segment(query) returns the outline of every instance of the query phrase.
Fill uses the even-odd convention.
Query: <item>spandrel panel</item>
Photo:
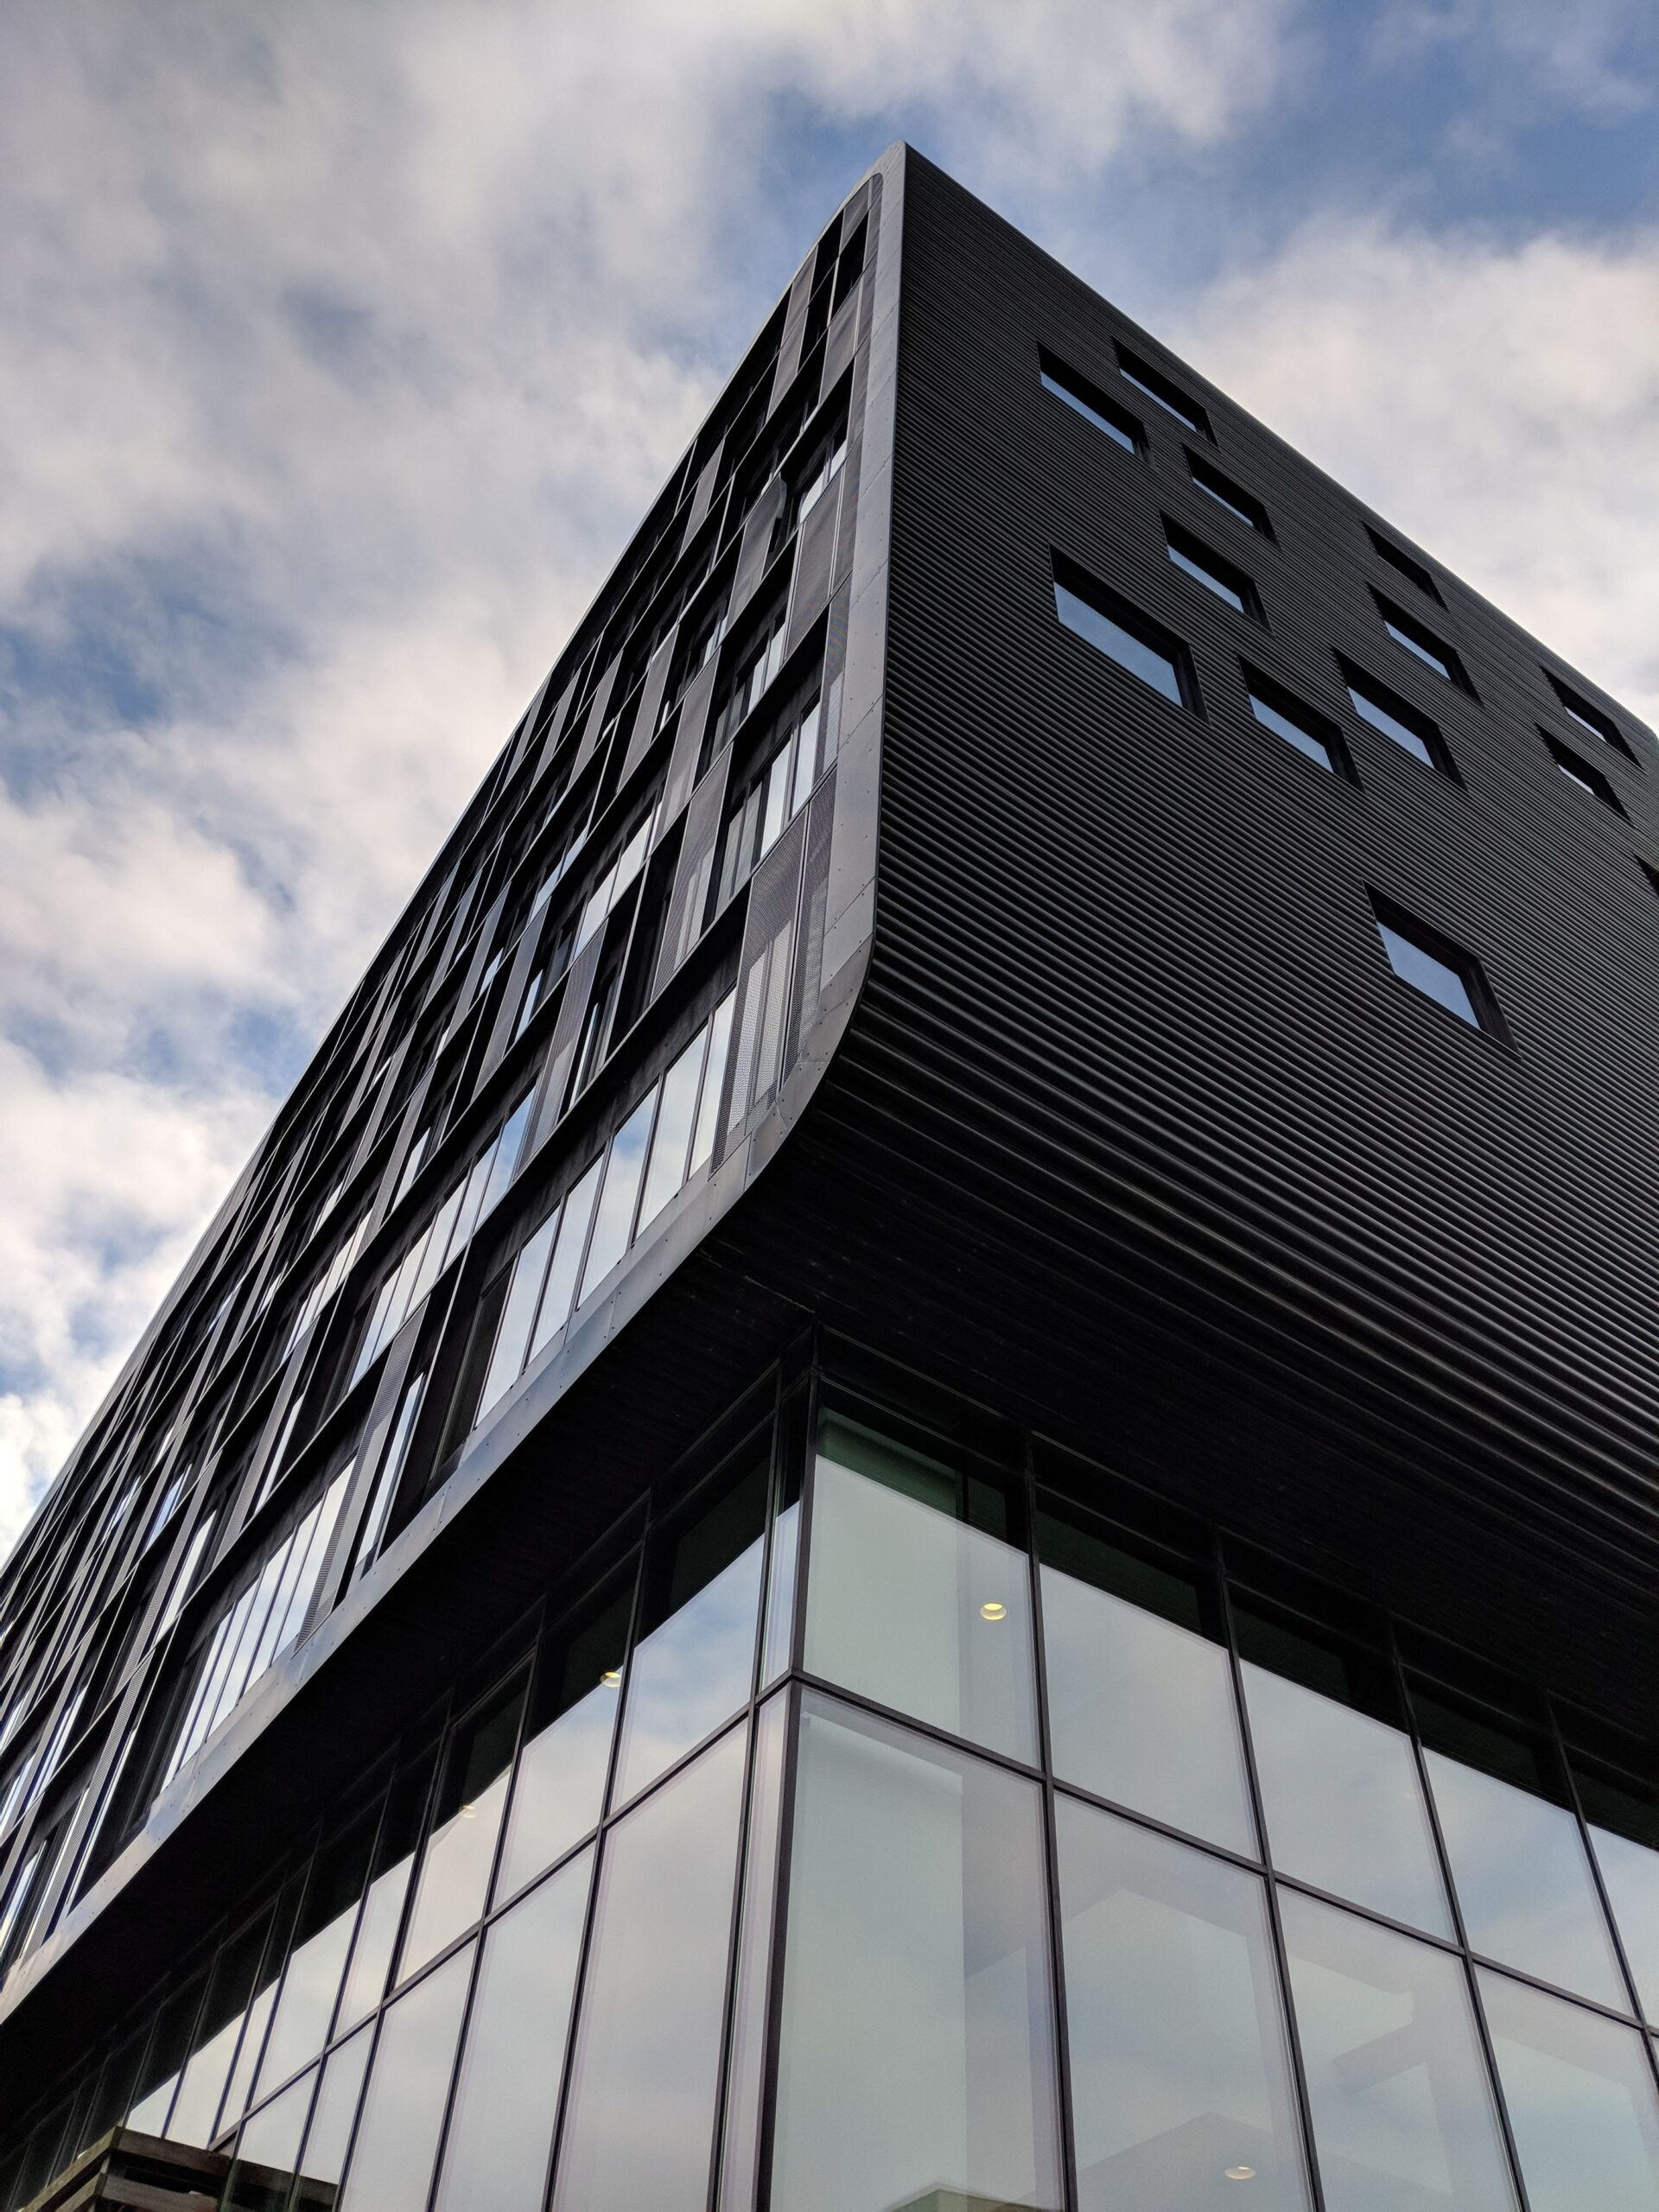
[[[1026,1552],[969,1520],[975,1478],[848,1421],[833,1419],[825,1423],[814,1471],[806,1632],[806,1667],[815,1675],[958,1735],[1027,1762],[1037,1756],[1029,1568]]]
[[[1659,2212],[1659,2104],[1638,2031],[1482,1968],[1478,1977],[1530,2212]]]
[[[385,2010],[375,2050],[365,2096],[341,2199],[349,2212],[408,2212],[426,2202],[472,1969],[471,1946],[456,1953]]]
[[[1419,2212],[1516,2212],[1516,2196],[1488,2070],[1478,2037],[1465,1967],[1451,1955],[1294,1892],[1281,1890],[1280,1904],[1326,2212],[1378,2212],[1398,2204]]]
[[[435,2203],[437,2212],[542,2212],[593,1861],[591,1849],[558,1871],[492,1925],[486,1937]]]
[[[1427,1756],[1431,1782],[1469,1941],[1473,1950],[1557,1986],[1621,2010],[1630,2000],[1616,1962],[1576,1821],[1567,1810],[1516,1786],[1432,1750]]]
[[[887,2212],[887,2207],[1027,2206],[1053,2212],[1062,2201],[1039,1793],[1034,1783],[820,1696],[804,1700],[793,1819],[772,2202],[776,2212]]]
[[[741,1808],[746,1731],[740,1726],[672,1778],[607,1834],[555,2195],[556,2212],[704,2212],[709,2191]]]
[[[1430,1933],[1450,1936],[1451,1923],[1412,1744],[1402,1731],[1247,1661],[1242,1669],[1272,1857],[1277,1870]]]
[[[1081,2212],[1235,2212],[1243,2200],[1256,2212],[1306,2212],[1310,2203],[1263,1884],[1258,1876],[1064,1796],[1057,1804],[1063,1953]]]
[[[1224,1649],[1197,1628],[1133,1600],[1122,1586],[1139,1569],[1148,1598],[1166,1596],[1170,1607],[1187,1593],[1173,1575],[1126,1559],[1102,1541],[1044,1515],[1039,1521],[1044,1637],[1054,1773],[1090,1791],[1245,1854],[1255,1852],[1230,1663]]]

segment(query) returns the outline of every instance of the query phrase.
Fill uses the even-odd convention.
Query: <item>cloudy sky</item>
[[[917,143],[1646,718],[1659,717],[1659,16],[1649,0],[10,0],[0,15],[0,1552],[13,1538],[202,1226],[766,309],[845,190],[893,137]]]

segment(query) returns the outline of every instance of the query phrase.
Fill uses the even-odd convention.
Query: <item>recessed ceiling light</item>
[[[600,1678],[601,1686],[613,1687],[620,1683],[621,1676],[620,1670],[617,1669],[610,1669],[603,1671]]]
[[[1224,2170],[1224,2177],[1231,2180],[1245,2180],[1255,2177],[1256,2170],[1248,2164],[1242,2164],[1230,2166]]]
[[[1007,1605],[999,1601],[993,1600],[983,1603],[980,1608],[982,1618],[989,1622],[1002,1621],[1007,1616]]]

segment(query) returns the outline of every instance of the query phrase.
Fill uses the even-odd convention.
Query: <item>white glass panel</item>
[[[1036,1758],[1029,1570],[1026,1553],[956,1517],[959,1480],[951,1470],[844,1422],[827,1423],[814,1474],[806,1636],[808,1671],[972,1740],[1027,1761]]]
[[[1276,1869],[1431,1933],[1449,1936],[1452,1930],[1413,1749],[1407,1736],[1382,1722],[1248,1662],[1243,1670],[1272,1855]]]
[[[1232,2212],[1238,2202],[1255,2212],[1305,2212],[1309,2200],[1263,1885],[1257,1876],[1063,1796],[1057,1807],[1065,1986],[1081,2212]]]
[[[1197,1632],[1046,1565],[1041,1569],[1052,1758],[1057,1777],[1198,1835],[1252,1855],[1255,1848],[1228,1656],[1219,1646]]]
[[[1437,1752],[1427,1755],[1431,1780],[1468,1937],[1472,1949],[1549,1982],[1622,2010],[1629,2005],[1576,1821],[1567,1809]]]
[[[556,2212],[704,2212],[709,2193],[742,1793],[746,1731],[738,1727],[607,1833],[554,2203]]]
[[[591,1850],[552,1876],[492,1926],[486,1939],[435,2202],[436,2212],[542,2212],[592,1865]]]
[[[1659,2212],[1659,2101],[1638,2032],[1482,1968],[1480,1988],[1531,2212]]]
[[[1021,2206],[1058,2212],[1062,2201],[1039,1795],[1036,1784],[815,1695],[805,1701],[794,1810],[772,2199],[775,2212],[952,2212]]]
[[[377,2044],[363,2112],[340,2202],[350,2212],[408,2212],[426,2202],[473,1964],[472,1947],[457,1953],[386,2010]]]
[[[1395,2206],[1414,2212],[1514,2212],[1516,2202],[1485,2060],[1477,2036],[1465,1970],[1454,1957],[1370,1922],[1283,1890],[1280,1900],[1326,2212],[1381,2212]]]

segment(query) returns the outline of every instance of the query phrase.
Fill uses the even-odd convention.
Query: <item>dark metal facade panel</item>
[[[685,810],[685,829],[679,852],[663,938],[657,982],[659,990],[684,961],[700,928],[708,901],[717,842],[724,809],[731,749],[728,746],[719,753],[696,785]]]
[[[1363,508],[957,188],[912,156],[909,172],[875,962],[838,1073],[864,1118],[887,1121],[891,1158],[976,1226],[988,1267],[1046,1266],[1059,1295],[1089,1255],[1143,1279],[1149,1308],[1175,1300],[1245,1383],[1301,1366],[1363,1405],[1385,1401],[1473,1564],[1484,1555],[1518,1623],[1541,1573],[1599,1575],[1633,1644],[1659,1564],[1659,1343],[1654,1332],[1659,1107],[1650,1074],[1659,991],[1659,908],[1631,862],[1631,830],[1567,785],[1535,734],[1544,705],[1543,651],[1449,576],[1434,621],[1470,665],[1479,703],[1414,662],[1379,627]],[[1172,704],[1057,623],[1051,586],[1056,548],[1189,645],[1204,712]],[[1400,983],[1382,956],[1366,887],[1380,889],[1479,957],[1515,1035],[1510,1050]],[[1117,334],[1203,402],[1221,466],[1268,505],[1277,543],[1262,543],[1190,483],[1181,429],[1116,373]],[[1464,780],[1436,776],[1351,713],[1333,654],[1376,671],[1441,726]],[[1242,656],[1342,724],[1359,785],[1323,773],[1253,720],[1243,690]],[[1148,457],[1131,458],[1038,384],[1039,343],[1121,396],[1147,423]],[[1271,630],[1244,620],[1168,560],[1160,515],[1167,510],[1256,579]],[[1325,1535],[1387,1524],[1397,1576],[1409,1583],[1415,1534],[1405,1491],[1353,1501],[1375,1476],[1357,1444],[1346,1493],[1325,1501]],[[1655,837],[1652,741],[1624,714],[1643,770],[1607,760],[1644,849]],[[1098,1317],[1077,1296],[1071,1325],[1080,1361],[1099,1344]]]

